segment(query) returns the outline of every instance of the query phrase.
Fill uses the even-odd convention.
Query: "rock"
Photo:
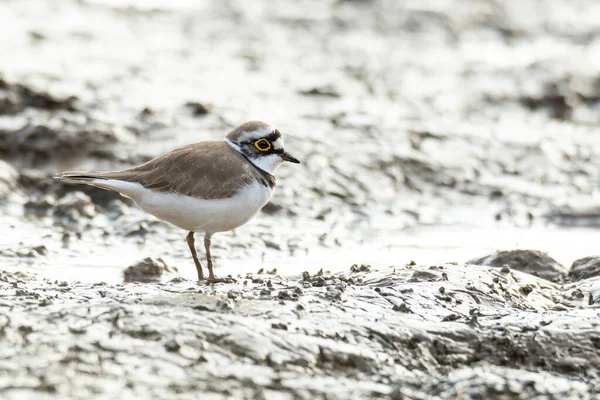
[[[565,268],[559,263],[547,254],[537,250],[512,250],[508,251],[499,251],[490,255],[477,259],[471,260],[469,264],[488,266],[499,268],[504,272],[506,267],[546,279],[553,282],[561,282],[566,275]]]
[[[124,275],[126,280],[130,280],[141,279],[152,277],[159,277],[163,275],[166,271],[168,272],[172,270],[161,258],[156,259],[151,257],[148,257],[144,259],[135,263],[124,270]]]
[[[269,248],[277,250],[281,250],[282,246],[278,243],[267,239],[263,239],[263,241],[266,247]]]
[[[274,202],[270,201],[263,207],[261,211],[269,215],[275,214],[282,210],[283,206]]]
[[[436,274],[428,271],[415,271],[412,275],[412,276],[410,280],[412,282],[423,282],[421,281],[433,282],[441,280],[439,276],[439,275]]]
[[[530,285],[525,285],[521,287],[520,286],[519,291],[522,293],[526,296],[530,294],[533,290],[533,287]]]
[[[176,340],[174,339],[172,339],[165,342],[164,347],[168,352],[178,352],[181,348],[182,347],[180,343]]]
[[[358,264],[354,264],[350,267],[350,271],[354,273],[359,272],[368,272],[371,270],[371,266],[367,264],[363,264],[359,265]]]
[[[402,303],[398,304],[395,304],[392,309],[395,311],[397,311],[405,313],[412,313],[412,310],[405,304],[407,303]]]
[[[202,104],[198,102],[191,101],[186,103],[185,106],[187,108],[192,112],[192,115],[197,116],[201,116],[209,114],[211,111],[211,107],[207,105]]]
[[[594,277],[600,275],[600,256],[588,256],[574,261],[569,272],[569,278],[573,281],[577,281]]]

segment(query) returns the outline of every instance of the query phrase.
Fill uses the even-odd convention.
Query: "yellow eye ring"
[[[254,142],[255,147],[260,151],[263,152],[270,150],[272,146],[271,145],[271,144],[267,139],[263,138],[260,139]]]

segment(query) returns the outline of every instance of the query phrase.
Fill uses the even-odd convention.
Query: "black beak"
[[[288,153],[286,152],[284,152],[280,154],[280,156],[281,158],[286,161],[298,164],[300,163],[300,161]]]

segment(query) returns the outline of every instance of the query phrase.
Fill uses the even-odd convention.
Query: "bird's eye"
[[[260,151],[263,152],[267,151],[271,149],[271,144],[267,139],[263,138],[260,139],[254,142],[255,147]]]

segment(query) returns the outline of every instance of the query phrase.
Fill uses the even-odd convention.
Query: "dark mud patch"
[[[18,83],[13,84],[5,81],[0,74],[0,114],[16,114],[21,112],[28,108],[34,108],[44,110],[53,111],[58,110],[75,111],[76,96],[69,96],[62,98],[55,97],[50,94],[33,88],[24,84]]]
[[[573,281],[577,281],[594,277],[600,276],[600,256],[590,256],[574,261],[569,272],[569,278]]]
[[[23,83],[10,83],[0,77],[0,114],[5,116],[0,126],[0,156],[11,159],[17,159],[21,165],[38,166],[46,162],[66,157],[83,156],[97,156],[103,158],[110,158],[110,147],[119,141],[119,136],[111,125],[99,121],[92,117],[88,104],[82,104],[78,107],[78,98],[74,95],[62,97],[55,96]]]
[[[322,97],[337,98],[342,97],[338,90],[336,90],[332,85],[327,85],[325,86],[315,87],[307,89],[301,90],[300,89],[299,93],[305,96],[313,96]]]
[[[28,124],[16,130],[10,130],[0,129],[0,154],[9,158],[20,157],[22,161],[28,159],[31,166],[68,156],[82,156],[86,155],[104,158],[112,158],[110,147],[119,141],[117,135],[109,128],[105,126],[94,128],[93,123],[82,126],[65,124],[59,128],[52,128],[44,125]]]
[[[568,120],[573,119],[578,108],[596,108],[600,103],[600,96],[598,96],[598,90],[600,87],[600,78],[596,77],[567,76],[565,77],[558,77],[554,80],[546,83],[539,94],[523,96],[519,100],[523,105],[533,111],[538,111],[547,112],[550,117],[562,120]]]

